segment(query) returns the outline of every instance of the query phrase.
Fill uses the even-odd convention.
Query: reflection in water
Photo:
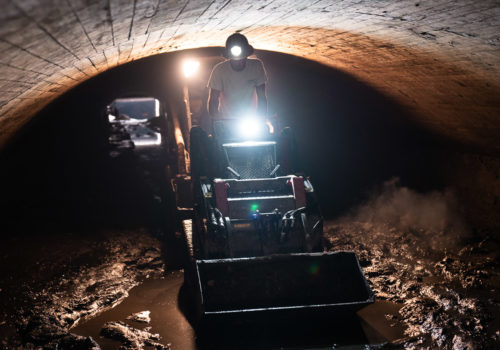
[[[182,289],[183,279],[183,271],[174,271],[166,274],[163,279],[147,280],[139,286],[132,289],[129,296],[121,304],[74,328],[72,332],[80,335],[91,336],[100,344],[103,350],[119,348],[120,343],[100,336],[100,331],[104,323],[110,321],[121,321],[140,329],[150,326],[152,333],[159,333],[163,344],[170,343],[173,350],[209,349],[228,349],[283,348],[287,349],[320,348],[331,349],[334,344],[337,348],[357,349],[366,344],[378,344],[397,339],[402,337],[403,329],[400,325],[391,326],[386,315],[396,315],[399,308],[397,304],[380,301],[360,311],[356,317],[332,317],[313,320],[303,317],[296,319],[269,319],[250,324],[246,318],[233,318],[224,324],[212,322],[206,325],[196,334],[180,307],[186,299]],[[147,324],[126,320],[132,313],[150,310],[151,324]]]
[[[121,304],[78,326],[70,331],[79,335],[92,336],[103,349],[117,349],[121,343],[100,336],[100,331],[105,322],[112,321],[122,321],[136,328],[143,329],[151,325],[150,333],[159,333],[161,337],[160,342],[164,344],[171,343],[173,349],[196,349],[194,331],[180,311],[178,307],[177,297],[183,282],[183,271],[176,271],[166,274],[163,279],[146,280],[141,285],[134,288],[129,292],[129,296]],[[149,325],[125,319],[132,314],[147,310],[151,311],[150,315],[151,321]]]

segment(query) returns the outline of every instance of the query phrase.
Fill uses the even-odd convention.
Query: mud
[[[135,313],[127,317],[127,319],[132,320],[137,322],[149,324],[151,320],[150,315],[150,311],[140,311],[142,312]]]
[[[101,336],[101,329],[106,322],[120,322],[134,328],[145,329],[151,327],[149,332],[159,334],[163,343],[170,343],[171,350],[228,349],[331,349],[334,344],[339,349],[364,349],[366,345],[374,346],[403,338],[404,329],[387,318],[395,319],[401,306],[389,301],[379,301],[361,311],[358,318],[343,318],[339,320],[330,317],[327,322],[315,322],[310,318],[302,320],[298,318],[279,322],[271,321],[257,324],[248,322],[247,316],[231,318],[231,322],[216,323],[213,319],[205,330],[196,332],[188,321],[189,317],[184,308],[190,301],[189,296],[183,293],[183,271],[174,271],[166,273],[161,279],[149,279],[131,290],[128,297],[120,304],[79,325],[71,330],[76,334],[95,339],[103,350],[117,349],[122,343]],[[150,310],[151,323],[145,325],[129,319],[130,314],[145,309]]]
[[[143,330],[132,327],[122,322],[106,322],[101,331],[101,335],[108,338],[120,341],[122,344],[119,349],[143,349],[146,345],[158,350],[168,350],[170,346],[159,343],[160,335],[155,333],[155,334],[149,332],[149,327]]]
[[[457,216],[453,215],[453,202],[447,194],[441,193],[420,194],[400,186],[395,181],[385,184],[383,189],[369,201],[344,218],[331,223],[326,227],[327,237],[332,249],[343,249],[356,251],[371,286],[377,298],[403,304],[395,321],[405,326],[405,339],[397,342],[397,346],[406,349],[434,348],[447,349],[494,349],[500,346],[498,317],[499,313],[500,264],[498,232],[475,232],[468,230]]]
[[[2,325],[0,329],[3,346],[7,348],[36,348],[41,347],[49,349],[64,348],[100,348],[91,337],[82,337],[71,334],[71,328],[81,322],[117,305],[128,296],[128,291],[146,278],[160,276],[164,269],[159,241],[143,230],[132,231],[109,231],[87,236],[69,234],[42,242],[35,238],[30,242],[24,242],[17,255],[15,250],[16,244],[11,241],[10,252],[4,251],[2,255],[4,266],[9,265],[12,269],[23,268],[22,274],[10,274],[10,278],[2,279]],[[16,261],[30,250],[25,262]]]
[[[351,335],[331,334],[323,341],[307,339],[308,335],[301,335],[287,343],[281,338],[267,347],[286,344],[290,349],[305,344],[351,344],[354,338],[374,348],[431,349],[494,349],[500,347],[499,315],[500,261],[500,244],[497,232],[476,232],[470,229],[454,214],[452,196],[446,193],[419,194],[390,181],[369,201],[341,219],[325,223],[328,250],[355,250],[377,299],[375,304],[359,312],[361,327]],[[0,283],[1,307],[0,331],[1,347],[8,349],[84,349],[145,348],[149,347],[183,349],[211,348],[197,343],[194,332],[178,308],[178,296],[182,280],[182,271],[169,277],[165,276],[160,240],[146,230],[116,230],[88,233],[67,233],[11,238],[0,248],[2,269]],[[138,293],[144,295],[142,304],[134,304]],[[146,319],[151,316],[151,324],[136,321]],[[250,340],[258,340],[258,336],[252,336]]]
[[[194,331],[181,311],[178,299],[180,290],[183,283],[183,271],[178,271],[167,272],[159,278],[150,278],[129,291],[129,296],[121,303],[115,307],[107,310],[92,318],[81,323],[70,330],[76,334],[87,337],[91,337],[97,341],[103,350],[116,349],[123,344],[119,341],[107,338],[102,335],[103,325],[109,322],[119,322],[135,329],[144,330],[160,336],[159,342],[166,345],[171,344],[171,349],[179,349],[186,350],[195,349],[196,337]],[[131,319],[132,314],[137,314],[141,310],[150,310],[150,323],[144,323]]]

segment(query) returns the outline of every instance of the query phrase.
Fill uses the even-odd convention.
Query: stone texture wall
[[[248,36],[254,47],[298,55],[336,67],[354,75],[414,110],[417,122],[443,136],[453,138],[491,154],[500,154],[500,82],[500,6],[497,0],[485,1],[463,0],[393,1],[349,0],[345,1],[299,0],[295,1],[191,0],[0,0],[0,146],[32,116],[49,102],[77,84],[114,66],[154,54],[197,47],[221,46],[229,33],[238,30]]]

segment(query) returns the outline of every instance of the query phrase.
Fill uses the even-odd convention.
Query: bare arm
[[[208,111],[210,116],[213,117],[218,117],[219,115],[219,109],[218,111],[219,105],[219,99],[220,91],[215,89],[211,88],[209,92],[208,105]]]
[[[257,112],[259,116],[264,117],[267,115],[267,99],[265,89],[265,84],[262,84],[256,87],[257,101]]]

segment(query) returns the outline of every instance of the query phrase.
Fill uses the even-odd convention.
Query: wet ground
[[[404,338],[397,342],[398,347],[407,348],[482,349],[492,349],[500,346],[499,318],[500,313],[499,299],[500,275],[498,251],[499,242],[489,236],[479,240],[470,238],[454,247],[445,247],[438,232],[432,235],[423,230],[413,230],[401,231],[390,224],[376,225],[364,222],[335,223],[329,227],[329,239],[333,244],[357,251],[365,273],[378,299],[389,301],[402,305],[396,316],[385,315],[391,322],[404,327]]]
[[[47,235],[44,231],[37,235],[20,238],[14,237],[1,246],[1,311],[0,332],[3,348],[30,348],[32,344],[55,348],[58,344],[64,348],[80,343],[85,344],[85,340],[70,335],[67,331],[80,322],[115,306],[127,298],[129,290],[146,278],[162,275],[164,270],[160,242],[144,230],[122,230],[124,231],[75,232]]]
[[[45,239],[13,240],[2,246],[1,312],[0,333],[3,348],[78,348],[82,349],[155,348],[189,349],[282,348],[290,349],[317,348],[365,349],[364,344],[376,348],[424,349],[429,348],[460,349],[493,349],[499,346],[499,242],[485,233],[479,238],[471,238],[452,227],[438,231],[431,227],[415,229],[412,222],[405,228],[400,221],[360,221],[360,215],[326,223],[326,230],[330,250],[355,250],[377,299],[376,303],[360,311],[354,319],[338,321],[333,318],[316,325],[298,321],[286,329],[282,327],[250,328],[229,327],[209,336],[198,337],[182,311],[182,270],[165,271],[162,253],[162,238],[146,229],[96,232],[85,235],[70,233]],[[141,311],[150,311],[150,323],[144,323],[126,318]],[[103,331],[104,324],[114,322],[111,326],[121,328],[129,338]],[[131,342],[137,331],[145,331]]]
[[[144,329],[152,326],[151,332],[160,334],[162,340],[173,345],[171,349],[195,349],[195,334],[189,323],[180,311],[178,300],[179,292],[183,282],[183,271],[171,271],[160,278],[147,280],[139,286],[133,288],[123,303],[76,327],[72,331],[80,335],[91,336],[101,345],[102,349],[115,349],[122,345],[120,341],[110,339],[100,334],[105,321],[121,321],[135,328]],[[150,322],[143,323],[127,319],[130,315],[142,311],[150,311]]]
[[[83,225],[74,231],[75,223],[66,227],[50,222],[41,225],[13,226],[0,246],[0,345],[6,349],[238,349],[365,349],[369,348],[436,349],[495,349],[500,347],[500,245],[498,232],[473,231],[455,213],[452,195],[445,192],[418,193],[399,184],[396,179],[387,182],[374,191],[372,197],[346,215],[325,223],[326,250],[355,250],[377,301],[349,318],[332,317],[319,320],[299,319],[250,325],[241,319],[203,333],[195,332],[189,321],[189,302],[182,290],[183,275],[179,261],[184,244],[174,234],[175,224],[168,221],[166,186],[159,179],[162,171],[152,155],[138,153],[129,159],[116,158],[100,188],[99,201],[108,217],[107,225]],[[137,312],[151,320],[145,323],[132,319]]]
[[[24,225],[22,216],[16,217],[12,232],[4,232],[0,253],[0,346],[6,349],[147,349],[332,349],[400,348],[405,349],[500,349],[500,245],[498,232],[475,231],[467,227],[453,209],[453,197],[442,192],[417,193],[393,180],[383,184],[373,197],[344,217],[329,221],[325,224],[326,250],[355,250],[377,301],[350,318],[333,317],[313,322],[307,319],[289,320],[276,324],[267,322],[250,326],[241,320],[204,334],[196,333],[190,323],[182,290],[183,272],[179,269],[182,245],[171,235],[174,224],[168,221],[165,190],[160,164],[155,163],[152,154],[138,153],[130,158],[115,158],[96,190],[94,205],[81,204],[81,214],[67,227],[48,221],[39,226],[32,216],[29,225]],[[92,218],[92,210],[106,214],[106,225],[96,219],[89,225],[78,225],[80,219]],[[64,216],[47,204],[38,217],[47,221],[47,213],[58,220]],[[148,324],[130,318],[134,314],[148,311]]]
[[[317,331],[314,337],[307,338],[304,334],[306,326],[298,320],[293,324],[289,324],[287,331],[281,334],[269,334],[269,330],[253,338],[253,333],[262,330],[248,325],[240,326],[234,324],[230,325],[226,324],[217,337],[212,334],[203,336],[197,335],[188,321],[180,306],[183,301],[178,301],[182,294],[183,275],[182,271],[174,271],[159,279],[152,279],[147,281],[131,290],[128,298],[118,306],[72,329],[74,333],[85,336],[91,336],[100,344],[103,349],[114,349],[122,344],[118,341],[112,341],[101,333],[103,325],[111,320],[123,322],[131,327],[143,329],[151,326],[151,332],[159,334],[161,338],[171,344],[171,349],[200,349],[225,348],[229,349],[242,348],[285,348],[310,347],[330,349],[335,343],[341,348],[358,345],[386,343],[401,338],[404,330],[401,326],[392,324],[385,315],[396,317],[401,305],[386,301],[378,301],[373,305],[359,312],[359,319],[349,320],[349,327],[331,321],[329,326]],[[146,310],[150,311],[151,319],[146,325],[126,318],[132,314]],[[297,340],[297,330],[300,335]]]

